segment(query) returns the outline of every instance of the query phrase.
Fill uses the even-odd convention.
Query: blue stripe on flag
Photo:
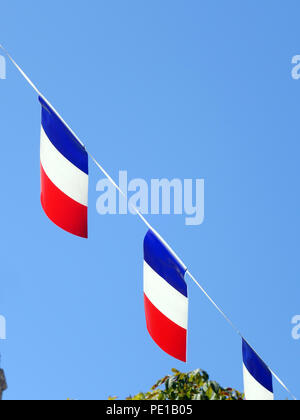
[[[61,154],[73,164],[88,175],[88,155],[85,149],[77,140],[70,131],[61,120],[53,111],[49,106],[43,99],[44,98],[39,97],[39,100],[42,106],[42,126],[47,136],[52,143]]]
[[[147,264],[159,275],[163,278],[173,287],[184,296],[188,297],[187,285],[184,279],[186,268],[181,265],[178,261],[153,232],[149,230],[145,238],[144,243],[144,258]]]
[[[245,366],[249,372],[255,379],[258,382],[265,388],[273,394],[273,389],[272,376],[271,372],[265,364],[248,344],[244,339],[243,342],[243,360]]]

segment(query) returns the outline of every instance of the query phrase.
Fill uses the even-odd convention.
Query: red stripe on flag
[[[48,177],[41,164],[41,204],[46,214],[53,223],[64,230],[79,237],[88,238],[88,224],[87,219],[88,211],[87,207],[75,201],[60,190],[55,185]]]
[[[144,293],[145,308],[147,328],[152,338],[161,349],[171,356],[184,362],[187,362],[187,330],[181,327],[162,314],[150,301]]]

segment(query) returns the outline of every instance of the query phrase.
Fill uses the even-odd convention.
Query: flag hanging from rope
[[[149,230],[144,241],[144,296],[147,327],[150,335],[157,345],[168,354],[184,362],[187,360],[187,340],[188,318],[188,296],[187,285],[184,279],[186,269],[151,230]]]
[[[272,377],[271,371],[269,369],[256,353],[248,344],[244,339],[243,341],[243,360],[244,382],[244,388],[245,396],[246,400],[250,401],[261,400],[274,400],[273,386]]]
[[[85,149],[78,141],[68,128],[44,99],[39,97],[42,108],[41,147],[40,153],[41,165],[41,201],[43,209],[51,221],[64,230],[79,237],[88,238],[88,155]]]

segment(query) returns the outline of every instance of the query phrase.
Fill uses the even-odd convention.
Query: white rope
[[[222,316],[226,321],[241,338],[247,342],[239,330],[235,325],[225,313],[214,301],[200,284],[190,272],[188,271],[186,266],[175,252],[165,240],[151,225],[141,213],[137,208],[129,203],[129,205],[132,209],[149,229],[158,237],[165,246],[183,267],[188,275],[203,293]],[[43,96],[36,86],[10,55],[4,47],[0,43],[0,48],[4,51],[12,63],[17,69],[29,84],[35,91],[48,105],[68,129],[80,144],[85,147],[81,141],[60,115],[47,99]],[[108,173],[86,149],[88,154],[95,164],[125,199],[127,200],[127,194],[123,192],[116,182],[114,180]],[[279,377],[269,368],[270,372],[283,388],[291,395],[294,400],[298,400],[296,398]],[[260,356],[255,352],[259,358]]]
[[[247,341],[236,326],[235,325],[225,313],[214,301],[208,294],[205,290],[195,278],[188,270],[187,273],[189,276],[200,289],[203,293],[217,310],[222,316],[226,321],[233,329],[243,340],[247,342],[247,343],[261,360],[263,359],[259,356],[259,355],[252,347]],[[298,400],[297,399],[278,376],[268,367],[268,368],[273,376],[279,383],[291,396],[294,400]]]
[[[279,377],[269,368],[270,371],[273,376],[279,383],[291,396],[296,402],[297,400],[297,399],[293,394],[287,387]]]
[[[184,268],[186,271],[186,267],[184,264],[178,256],[170,246],[161,236],[151,225],[141,213],[138,209],[129,202],[129,205],[131,208],[138,216],[144,223],[161,241],[165,246],[177,260]],[[113,185],[127,201],[127,196],[108,173],[96,160],[89,152],[87,152],[90,157],[94,162],[96,165],[109,180]]]
[[[7,51],[0,43],[0,47],[5,53],[9,59],[29,84],[35,91],[47,104],[51,109],[64,124],[76,139],[84,148],[84,145],[78,137],[68,125],[57,111],[45,97],[38,89],[36,86],[27,75],[19,66]]]
[[[214,301],[208,294],[205,290],[195,278],[188,270],[187,273],[189,276],[200,289],[203,293],[213,305],[217,310],[224,318],[235,331],[242,339],[243,337],[239,330],[224,312]]]
[[[5,48],[0,44],[0,47],[8,57],[13,64],[18,70],[30,85],[36,92],[38,95],[42,96],[38,89],[37,88],[34,84],[21,68],[18,65],[11,56]]]

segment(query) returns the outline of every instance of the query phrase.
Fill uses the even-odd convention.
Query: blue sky
[[[185,226],[183,216],[152,216],[148,219],[172,245],[200,282],[229,315],[264,359],[299,397],[299,359],[300,343],[291,339],[291,318],[299,312],[299,129],[300,82],[291,78],[291,57],[300,53],[299,2],[291,0],[239,1],[118,0],[60,1],[45,2],[12,0],[1,5],[1,41],[31,77],[101,163],[117,178],[119,170],[127,170],[130,178],[205,178],[205,223],[197,227]],[[240,340],[196,287],[189,282],[190,304],[189,360],[187,366],[170,358],[157,348],[146,332],[142,288],[142,241],[147,230],[135,216],[99,216],[96,211],[96,182],[103,177],[91,162],[89,210],[90,239],[86,241],[68,235],[51,224],[42,212],[39,200],[39,150],[40,108],[36,95],[12,66],[8,65],[7,80],[0,80],[0,134],[3,158],[0,170],[2,200],[1,219],[0,313],[7,318],[7,341],[0,341],[0,348],[9,386],[5,399],[105,399],[110,395],[126,396],[147,389],[174,367],[186,371],[201,367],[223,385],[243,390]],[[275,385],[277,399],[286,397],[280,386]]]

